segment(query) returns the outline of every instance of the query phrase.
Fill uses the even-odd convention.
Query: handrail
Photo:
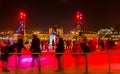
[[[79,55],[88,54],[120,54],[120,52],[94,52],[86,53],[82,53],[70,52],[64,52],[60,53],[52,52],[42,52],[40,53],[6,53],[9,54],[81,54]],[[0,53],[1,54],[6,54],[4,53]]]
[[[87,53],[83,53],[69,52],[64,52],[60,53],[52,52],[42,52],[40,53],[7,53],[10,54],[17,54],[15,55],[22,54],[22,55],[26,54],[24,55],[29,54],[39,54],[37,55],[46,54],[63,54],[64,55],[69,54],[73,55],[71,54],[76,55],[74,54],[80,55],[84,55],[85,57],[85,61],[86,65],[85,70],[86,74],[90,73],[88,71],[88,55],[91,54],[107,54],[108,56],[108,73],[111,73],[111,68],[110,55],[113,54],[120,54],[120,52],[93,52]],[[41,71],[39,70],[38,73],[40,74]],[[1,54],[6,54],[4,53],[0,53]],[[17,70],[16,69],[16,74],[17,74]],[[38,68],[40,69],[40,66]],[[64,60],[63,58],[62,60]],[[40,62],[40,60],[38,61]],[[40,63],[38,64],[40,65]],[[40,57],[40,56],[39,55],[39,57]],[[62,61],[62,63],[63,63],[63,62]]]

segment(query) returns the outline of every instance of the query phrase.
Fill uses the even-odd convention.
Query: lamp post
[[[79,30],[79,36],[81,36],[81,30],[83,29],[81,29],[83,17],[82,13],[79,11],[77,11],[76,14],[76,19],[77,25],[80,29],[79,28],[80,32]]]
[[[76,14],[76,18],[77,24],[78,24],[82,22],[83,16],[81,12],[79,11],[78,10]]]
[[[24,23],[23,24],[22,29],[22,35],[25,36],[25,27],[26,15],[24,12],[20,12],[20,22]]]

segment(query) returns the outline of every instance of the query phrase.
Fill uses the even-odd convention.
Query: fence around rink
[[[30,53],[33,54],[39,54],[39,57],[37,58],[39,58],[44,55],[49,55],[47,56],[52,55],[59,54],[63,54],[62,62],[61,62],[63,66],[63,69],[62,73],[69,74],[77,74],[75,73],[80,74],[87,73],[85,74],[94,73],[92,74],[97,73],[120,73],[120,69],[117,69],[117,71],[113,71],[112,69],[112,65],[111,61],[115,63],[117,60],[117,59],[120,59],[120,52],[100,52],[86,53],[76,53],[68,52],[70,53],[65,52],[67,53],[62,53],[48,52],[44,52],[40,53]],[[66,54],[66,56],[71,55],[79,58],[76,59],[82,60],[81,59],[80,57],[82,57],[80,56],[84,57],[84,64],[85,64],[82,70],[85,70],[81,72],[79,71],[75,72],[77,71],[71,72],[66,72],[66,70],[64,68],[65,68],[64,64],[65,60],[67,61],[65,57]],[[90,67],[91,63],[94,64],[94,62],[93,63],[90,61],[97,61],[98,60],[104,61],[107,62],[107,71],[94,71],[98,68],[97,66],[95,70],[93,67],[94,70],[93,71],[89,70],[92,69]],[[53,72],[55,71],[51,72],[42,72],[41,70],[41,66],[40,68],[41,64],[40,59],[38,61],[38,72],[37,70],[36,74],[42,74],[40,73],[45,74],[49,74],[47,73],[52,74],[56,74],[59,72]],[[18,69],[17,64],[20,64],[17,62],[15,63],[16,67],[15,65],[15,70],[14,74],[28,74],[28,73],[20,73],[20,71]],[[22,53],[10,53],[8,54],[12,54],[16,55],[20,54]],[[17,55],[15,60],[16,62],[18,57],[17,58]],[[24,55],[30,55],[26,53],[27,54],[21,54]],[[115,57],[116,61],[113,61],[113,60]],[[100,70],[103,70],[104,68],[106,66],[103,66],[103,69]],[[119,60],[118,60],[118,64],[120,64]],[[33,73],[32,72],[28,72],[30,73],[29,74],[32,73],[31,74]],[[0,54],[4,54],[5,53],[0,53]],[[96,63],[99,64],[96,62],[95,65],[96,67]],[[105,62],[101,62],[103,63]],[[83,60],[83,57],[82,59]],[[96,59],[97,57],[97,60]],[[69,60],[68,61],[69,63]]]

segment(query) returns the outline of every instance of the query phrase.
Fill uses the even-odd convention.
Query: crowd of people
[[[19,58],[20,58],[22,50],[27,50],[27,49],[24,44],[23,38],[20,38],[16,41],[18,42],[15,42],[11,43],[13,44],[9,43],[9,40],[5,42],[0,41],[0,49],[2,54],[1,55],[1,59],[3,63],[2,65],[3,69],[2,67],[4,73],[5,72],[9,72],[8,68],[7,67],[8,57],[11,55],[13,55],[8,53],[12,53],[15,54],[13,53],[17,53],[18,57],[18,62],[20,62]],[[33,53],[41,53],[40,44],[40,42],[39,37],[38,39],[36,35],[33,35],[32,44],[31,42],[30,51]],[[32,68],[34,65],[34,61],[36,57],[38,60],[38,54],[31,54],[33,55],[32,64]],[[19,68],[19,65],[18,66]]]
[[[118,40],[116,44],[115,40],[111,39],[104,40],[100,38],[101,39],[94,38],[90,40],[86,40],[88,39],[85,37],[83,39],[73,40],[73,41],[69,39],[65,41],[64,41],[62,37],[58,36],[57,35],[54,45],[51,46],[56,46],[51,48],[54,49],[57,54],[56,53],[56,57],[58,62],[58,67],[57,71],[62,71],[61,59],[63,54],[65,51],[66,50],[71,50],[71,52],[80,53],[88,53],[93,52],[99,49],[99,50],[103,51],[106,50],[110,51],[108,50],[113,50],[117,47],[118,49],[120,46],[120,40]],[[5,42],[0,41],[0,50],[2,54],[1,57],[2,63],[3,61],[2,67],[4,68],[2,68],[4,72],[9,72],[9,70],[7,68],[8,56],[12,55],[8,53],[12,53],[16,52],[19,58],[21,55],[22,50],[26,50],[26,51],[28,50],[25,46],[24,44],[26,44],[24,43],[28,44],[29,42],[25,42],[25,43],[24,42],[23,38],[20,38],[17,40],[18,41],[11,44],[9,41]],[[49,46],[49,42],[45,41],[40,41],[40,39],[35,35],[33,35],[33,38],[31,43],[30,44],[29,52],[30,51],[32,53],[39,53],[37,54],[32,54],[33,58],[32,59],[32,66],[31,66],[33,69],[35,59],[37,59],[39,61],[38,57],[39,57],[40,54],[38,54],[45,50],[47,50],[48,53],[50,49]]]
[[[112,38],[108,39],[110,38],[106,39],[98,38],[100,39],[95,38],[95,37],[89,40],[85,37],[83,39],[73,40],[75,41],[69,40],[67,40],[65,44],[66,48],[66,49],[70,49],[74,52],[84,53],[91,52],[96,52],[97,50],[102,51],[114,51],[115,49],[119,49],[120,47],[120,40],[113,40]]]
[[[24,42],[23,38],[17,38],[19,39],[15,42],[10,43],[10,41],[8,40],[3,42],[1,39],[0,44],[0,50],[1,54],[0,55],[0,59],[1,59],[3,64],[2,65],[2,71],[5,72],[9,72],[8,67],[7,69],[8,57],[11,55],[17,53],[18,59],[17,58],[18,62],[18,70],[19,68],[20,58],[22,54],[23,50],[26,51],[28,51],[28,47],[27,49],[25,45],[26,44],[30,43],[28,42],[25,42],[24,44]],[[39,55],[41,55],[41,51],[44,51],[46,48],[48,51],[48,45],[45,44],[45,48],[43,48],[44,44],[42,46],[42,41],[40,41],[40,39],[36,36],[38,35],[33,35],[33,37],[32,42],[31,42],[29,47],[29,51],[32,52],[29,54],[32,54],[32,63],[31,67],[33,68],[34,66],[35,58],[39,63],[40,59],[39,61],[40,58]],[[64,51],[64,43],[62,38],[60,37],[56,37],[58,38],[59,38],[59,39],[56,45],[57,46],[56,49],[57,49],[56,52],[61,52],[61,48],[63,53]],[[60,54],[56,54],[56,55],[58,62],[58,68],[59,70],[61,66],[60,59],[61,55]]]

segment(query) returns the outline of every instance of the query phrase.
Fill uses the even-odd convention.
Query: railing
[[[119,57],[120,53],[118,52],[119,53],[115,52],[104,52],[88,53],[72,53],[70,52],[66,53],[62,53],[48,52],[45,52],[41,53],[31,53],[34,54],[39,54],[38,58],[43,58],[43,56],[48,56],[46,57],[50,56],[51,56],[51,60],[50,57],[49,58],[49,60],[46,59],[47,61],[48,62],[52,60],[53,60],[54,63],[56,61],[52,58],[53,56],[55,60],[56,57],[55,54],[63,54],[62,57],[61,61],[62,60],[61,64],[62,62],[62,66],[63,70],[62,69],[61,73],[70,74],[78,74],[87,73],[85,74],[92,73],[110,73],[108,74],[113,73],[118,73],[120,72],[120,68],[118,67],[120,65],[120,60],[117,59],[120,59],[120,55]],[[24,73],[25,72],[21,73],[20,72],[22,71],[18,69],[18,65],[20,65],[20,62],[18,61],[19,57],[17,55],[22,53],[8,53],[10,54],[14,54],[15,56],[15,69],[13,73],[12,74],[28,74],[33,73],[32,71],[28,72],[28,71]],[[54,70],[50,72],[45,72],[42,70],[40,69],[44,66],[42,65],[43,61],[42,63],[40,62],[44,60],[38,59],[37,64],[38,62],[38,66],[37,70],[38,68],[37,72],[34,73],[34,74],[36,73],[37,74],[55,74],[59,73],[55,71],[55,67]],[[114,68],[112,67],[114,64],[119,65],[117,66],[113,66],[115,67],[115,70],[111,70]],[[70,65],[67,67],[65,67],[69,64],[68,63],[74,64],[71,66]],[[70,68],[71,67],[71,68],[70,71],[67,71],[67,68]],[[26,56],[31,54],[23,54],[21,54]],[[72,72],[71,72],[72,69],[78,70],[76,71],[73,70]],[[100,69],[100,71],[97,71],[95,70]],[[50,69],[48,68],[43,68],[45,69]],[[57,63],[53,64],[55,63],[52,64],[55,65]],[[5,54],[3,53],[2,53],[0,54]],[[74,63],[73,61],[74,58]],[[27,61],[26,64],[27,66]],[[99,63],[99,67],[98,65]],[[56,66],[52,66],[54,67]],[[46,71],[48,70],[44,70]],[[95,62],[96,61],[98,62]],[[104,66],[101,66],[102,65]],[[56,68],[57,70],[57,67]],[[99,68],[100,67],[102,68]],[[105,71],[102,71],[103,70]]]

